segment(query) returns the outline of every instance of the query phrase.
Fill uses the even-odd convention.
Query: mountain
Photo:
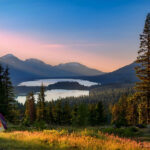
[[[31,68],[30,72],[33,72],[43,77],[62,77],[71,76],[75,76],[79,75],[77,73],[73,73],[57,68],[55,68],[55,67],[45,63],[40,60],[36,59],[35,59],[31,58],[33,59],[28,59],[24,61],[24,63],[26,66],[30,66],[30,70]]]
[[[79,63],[74,62],[70,62],[72,63],[61,64],[57,66],[54,67],[56,68],[67,71],[74,73],[76,73],[80,75],[87,76],[99,75],[104,74],[104,73],[95,69],[89,68],[86,66]]]
[[[31,68],[24,63],[25,62],[19,59],[13,55],[11,54],[7,54],[9,55],[6,55],[2,57],[0,57],[0,64],[4,65],[2,66],[7,66],[5,65],[9,66],[10,70],[10,72],[11,78],[14,84],[16,84],[22,81],[37,79],[41,77],[41,76],[33,72]]]
[[[43,78],[58,78],[69,77],[86,76],[91,74],[91,72],[95,75],[97,75],[97,72],[99,72],[100,75],[101,73],[102,72],[98,71],[95,70],[95,74],[94,73],[94,71],[90,67],[89,70],[89,74],[88,71],[88,67],[81,65],[83,70],[86,70],[85,75],[82,70],[81,74],[80,71],[81,71],[80,67],[73,69],[76,66],[72,65],[72,71],[70,66],[69,70],[58,67],[62,65],[54,66],[52,66],[43,62],[43,61],[36,59],[32,58],[24,61],[11,54],[7,54],[7,55],[0,57],[0,63],[5,66],[8,65],[10,69],[11,77],[14,84],[18,84],[20,82],[29,80],[33,80]],[[74,63],[77,64],[79,63]],[[77,69],[79,68],[80,70]]]
[[[115,71],[102,75],[98,76],[84,77],[81,79],[91,80],[89,81],[98,82],[102,84],[102,85],[107,84],[119,84],[130,83],[134,83],[139,80],[138,79],[136,76],[135,71],[134,69],[136,65],[137,66],[138,65],[134,62],[135,63],[130,64],[119,69]]]

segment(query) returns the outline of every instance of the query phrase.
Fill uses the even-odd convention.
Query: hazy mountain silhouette
[[[115,71],[102,75],[98,76],[86,77],[81,78],[84,79],[89,80],[94,82],[98,82],[102,84],[113,84],[120,83],[118,84],[127,83],[133,83],[139,80],[138,79],[136,76],[135,71],[134,69],[136,65],[137,67],[137,64],[135,63],[131,63],[133,64],[130,64],[119,69],[118,69]]]
[[[0,57],[0,62],[1,64],[6,66],[7,65],[9,66],[12,79],[13,83],[18,83],[22,81],[24,81],[42,78],[51,78],[68,77],[87,76],[94,75],[103,74],[102,72],[94,69],[89,68],[81,64],[75,62],[75,63],[59,64],[61,65],[53,66],[47,64],[40,60],[32,58],[24,61],[11,54],[7,54],[7,55]]]

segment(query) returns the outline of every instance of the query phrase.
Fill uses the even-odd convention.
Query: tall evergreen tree
[[[8,120],[12,121],[14,117],[15,109],[16,107],[15,106],[16,104],[14,98],[13,87],[10,79],[9,72],[9,68],[7,67],[4,69],[0,64],[0,111]]]
[[[70,103],[66,101],[64,105],[63,110],[62,123],[65,125],[70,125],[71,121],[71,109],[69,104]]]
[[[140,48],[138,52],[138,56],[136,62],[139,64],[136,68],[135,67],[137,76],[140,80],[140,82],[137,82],[136,85],[136,94],[139,105],[139,123],[145,123],[150,124],[150,12],[147,16],[145,23],[145,26],[143,32],[144,33],[140,35],[141,44],[140,42]],[[146,113],[143,112],[146,110]]]
[[[62,124],[63,111],[62,108],[62,103],[59,99],[56,103],[55,107],[56,111],[56,123],[60,125]]]
[[[87,104],[86,104],[83,103],[79,105],[77,113],[77,125],[80,126],[84,126],[88,125],[88,109]]]
[[[25,107],[26,105],[25,113],[25,122],[32,123],[35,121],[36,117],[35,102],[35,101],[33,93],[29,93],[26,98],[26,99]]]
[[[138,110],[138,101],[135,100],[135,96],[134,95],[130,96],[130,94],[127,99],[127,107],[123,109],[126,109],[127,110],[126,113],[126,120],[127,118],[128,125],[137,125],[138,123],[138,119],[139,115]]]
[[[53,124],[54,122],[53,109],[55,107],[53,103],[54,102],[48,102],[46,108],[46,122],[49,124]]]
[[[101,123],[104,123],[105,119],[104,121],[105,117],[104,114],[104,110],[103,105],[101,101],[100,100],[96,106],[96,117],[97,121],[96,119],[97,125],[103,124]]]
[[[98,112],[97,114],[96,104],[89,104],[88,110],[88,114],[89,118],[88,116],[89,123],[92,127],[93,126],[97,125],[98,120],[97,122],[98,116],[97,118]]]
[[[72,109],[71,114],[71,122],[73,126],[76,126],[78,123],[77,117],[78,113],[78,108],[77,104],[75,104]]]
[[[12,111],[13,110],[16,108],[16,104],[14,98],[14,93],[12,83],[9,76],[10,74],[9,75],[9,70],[8,66],[7,66],[4,72],[3,77],[4,91],[4,97],[5,103],[7,106],[6,112],[8,113],[7,116],[8,119],[12,119],[13,116]]]
[[[37,107],[36,115],[37,117],[37,121],[45,121],[46,113],[45,98],[45,88],[43,84],[41,86],[40,92],[38,96]]]
[[[119,127],[122,126],[127,125],[127,118],[126,120],[127,112],[127,105],[128,107],[127,102],[127,97],[128,96],[124,95],[119,99],[119,102],[115,104],[114,105],[112,108],[112,123]]]
[[[4,69],[0,63],[0,111],[5,117],[6,113],[7,105],[6,106],[5,101],[4,88],[4,84],[3,80],[4,78],[3,73],[4,75]]]

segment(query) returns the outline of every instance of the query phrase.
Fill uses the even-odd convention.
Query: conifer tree
[[[77,115],[78,111],[78,107],[77,104],[75,104],[72,109],[71,114],[71,124],[74,126],[76,126],[78,123],[77,117],[78,113]]]
[[[53,124],[54,122],[53,110],[54,106],[53,102],[49,102],[47,105],[46,110],[46,122],[50,124]]]
[[[25,124],[29,124],[30,122],[30,110],[29,99],[29,95],[26,96],[25,109],[25,115],[24,122]]]
[[[88,117],[89,123],[92,127],[93,126],[97,125],[97,115],[96,104],[89,104],[88,111]]]
[[[138,116],[139,118],[138,109],[138,101],[136,101],[134,95],[130,96],[130,94],[127,99],[127,107],[123,109],[126,109],[127,110],[126,113],[126,118],[129,126],[130,125],[137,125],[138,123]]]
[[[0,113],[2,113],[8,120],[12,121],[14,116],[15,105],[16,105],[14,98],[13,88],[9,75],[9,69],[7,66],[5,70],[0,64]]]
[[[150,12],[147,16],[145,23],[145,28],[144,26],[143,34],[140,35],[140,39],[141,43],[140,44],[140,48],[138,52],[138,56],[136,61],[138,64],[139,65],[135,68],[136,70],[137,77],[141,80],[140,81],[136,83],[136,97],[139,104],[139,123],[145,123],[150,124]],[[143,111],[147,110],[146,111],[146,112]]]
[[[96,120],[97,118],[96,122],[98,126],[99,125],[103,123],[104,123],[105,120],[103,119],[105,119],[104,114],[104,110],[103,105],[101,101],[100,100],[96,106]]]
[[[55,110],[56,108],[56,123],[60,125],[62,124],[62,120],[63,112],[62,107],[62,103],[59,99],[56,103]]]
[[[66,101],[64,105],[63,110],[62,123],[65,125],[70,125],[71,121],[71,111],[70,107],[69,102]]]
[[[114,105],[112,108],[112,123],[119,127],[122,126],[127,125],[127,118],[126,120],[127,112],[127,105],[128,107],[127,102],[127,97],[128,96],[124,95],[119,99],[119,102],[115,104]]]
[[[77,113],[77,125],[80,126],[86,126],[88,123],[88,108],[86,104],[83,103],[79,105]]]
[[[9,76],[10,74],[9,75],[9,70],[8,66],[7,66],[3,74],[3,78],[4,90],[4,96],[5,104],[7,105],[7,109],[5,111],[8,113],[7,116],[8,119],[12,119],[13,116],[12,111],[13,110],[16,108],[16,104],[14,98],[14,93],[12,83]]]
[[[4,85],[3,81],[4,77],[3,79],[4,75],[3,77],[4,71],[4,69],[0,63],[0,113],[2,113],[5,117],[6,113],[7,105],[6,106],[5,102],[4,98],[5,100],[4,93]]]
[[[55,103],[52,101],[52,116],[53,116],[52,120],[53,124],[57,124],[57,111]]]
[[[26,105],[25,114],[25,122],[29,123],[33,123],[35,121],[36,117],[35,112],[36,114],[35,105],[35,101],[33,93],[29,93],[26,98],[26,100],[25,107]]]
[[[45,121],[46,114],[45,99],[45,89],[43,83],[41,86],[40,92],[38,96],[37,107],[36,116],[37,114],[37,121]]]

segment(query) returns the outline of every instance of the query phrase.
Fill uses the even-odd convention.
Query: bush
[[[139,135],[141,133],[139,133],[137,128],[135,127],[132,127],[128,128],[104,128],[100,130],[104,133],[112,134],[122,137],[135,137]]]
[[[47,128],[47,123],[46,125],[45,121],[37,121],[39,122],[35,122],[33,125],[33,127],[34,127],[39,130],[42,130]]]

